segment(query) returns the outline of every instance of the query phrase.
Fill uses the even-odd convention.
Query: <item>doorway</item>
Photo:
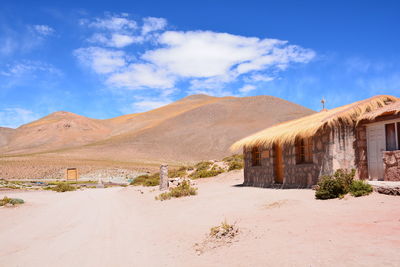
[[[382,153],[385,149],[385,131],[384,124],[379,124],[375,125],[367,125],[367,150],[368,168],[369,180],[382,180],[384,173],[384,168],[383,164]]]
[[[275,183],[282,184],[283,182],[284,175],[283,168],[283,163],[282,146],[278,144],[275,144],[273,148],[274,154],[274,169]]]

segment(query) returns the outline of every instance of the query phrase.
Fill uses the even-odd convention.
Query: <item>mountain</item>
[[[6,145],[9,141],[11,135],[12,135],[15,130],[11,128],[4,127],[0,127],[0,147]]]
[[[2,146],[0,142],[0,153],[11,155],[37,153],[43,153],[50,157],[61,157],[65,158],[125,161],[142,161],[146,160],[167,161],[191,161],[220,158],[230,154],[229,146],[238,139],[277,123],[301,117],[313,113],[314,111],[288,101],[276,97],[268,96],[240,97],[215,97],[204,95],[193,95],[157,109],[146,112],[126,115],[106,120],[93,119],[67,112],[57,112],[11,131]]]

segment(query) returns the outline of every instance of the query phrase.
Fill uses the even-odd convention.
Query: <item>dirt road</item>
[[[146,187],[141,194],[138,187],[95,189],[63,193],[43,192],[0,193],[0,197],[6,196],[23,198],[27,203],[17,208],[0,208],[0,266],[195,266],[400,266],[400,198],[375,193],[367,197],[322,201],[315,201],[312,190],[278,190],[233,186],[242,182],[242,172],[235,172],[215,178],[200,180],[198,186],[200,192],[197,196],[161,202],[153,199],[158,191]],[[241,232],[236,242],[229,246],[217,247],[200,255],[196,255],[193,245],[202,241],[212,226],[217,225],[225,219],[229,222],[236,222]]]

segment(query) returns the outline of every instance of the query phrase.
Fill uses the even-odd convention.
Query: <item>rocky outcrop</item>
[[[384,180],[387,181],[400,181],[400,150],[396,150],[398,151],[388,151],[384,152],[383,159],[385,167]]]

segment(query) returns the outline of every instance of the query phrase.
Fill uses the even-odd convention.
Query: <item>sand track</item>
[[[0,193],[0,197],[22,197],[27,203],[17,208],[0,208],[0,266],[339,266],[400,266],[400,198],[375,193],[367,197],[324,201],[314,200],[312,190],[278,190],[233,186],[242,182],[242,172],[233,172],[216,178],[199,180],[199,196],[161,202],[153,200],[158,191],[151,192],[149,188],[142,189],[145,194],[140,194],[137,187],[97,189],[63,193],[45,192]],[[211,227],[217,225],[226,218],[230,222],[236,221],[241,231],[238,241],[227,247],[220,247],[197,256],[193,248],[195,242],[201,242]]]

